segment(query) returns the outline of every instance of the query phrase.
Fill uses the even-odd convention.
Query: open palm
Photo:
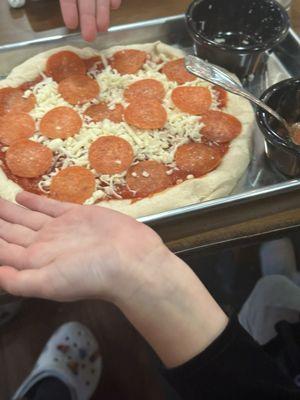
[[[131,292],[135,290],[133,283],[134,279],[127,279],[128,274],[139,268],[150,254],[156,251],[162,244],[159,238],[151,229],[127,216],[101,207],[93,206],[82,206],[59,202],[24,192],[17,196],[17,200],[23,207],[0,199],[0,266],[0,287],[12,294],[26,296],[48,298],[68,301],[90,297],[101,297],[105,299],[111,299],[119,290]]]

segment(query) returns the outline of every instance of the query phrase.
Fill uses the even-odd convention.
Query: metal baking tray
[[[264,156],[264,142],[263,137],[257,126],[254,130],[254,148],[252,161],[247,171],[231,195],[214,200],[200,203],[141,218],[139,220],[159,229],[161,225],[165,227],[171,219],[174,222],[197,215],[209,210],[223,208],[230,205],[236,205],[281,193],[292,191],[300,188],[300,180],[289,180],[273,169]],[[165,18],[156,19],[132,24],[114,26],[106,33],[100,35],[92,46],[99,49],[119,45],[151,42],[159,40],[182,49],[189,53],[193,53],[192,42],[186,30],[185,25],[184,14]],[[259,95],[269,86],[279,81],[295,75],[300,72],[300,39],[291,29],[285,41],[269,55],[267,67],[253,79],[244,83],[254,94]],[[81,47],[88,45],[81,39],[80,34],[65,34],[0,46],[0,77],[5,78],[12,68],[34,55],[47,49],[68,44]]]

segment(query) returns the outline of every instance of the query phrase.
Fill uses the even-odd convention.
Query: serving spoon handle
[[[197,76],[209,82],[219,86],[228,91],[232,93],[247,99],[270,114],[280,122],[284,126],[286,130],[290,133],[291,128],[285,119],[282,117],[275,111],[244,88],[229,75],[220,68],[214,65],[202,60],[196,56],[188,55],[185,59],[185,65],[188,71]],[[275,132],[274,132],[279,140],[282,142],[283,138]]]

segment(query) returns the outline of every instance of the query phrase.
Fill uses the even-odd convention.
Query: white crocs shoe
[[[25,6],[26,2],[26,0],[8,0],[9,5],[13,8],[20,8],[24,6]],[[39,0],[31,0],[34,1],[41,1]]]
[[[269,241],[265,242],[261,245],[259,253],[260,257],[261,270],[263,276],[272,275],[284,275],[290,279],[300,287],[300,273],[297,269],[297,265],[296,258],[292,241],[289,238],[285,237],[283,238]]]
[[[57,378],[65,384],[69,388],[72,400],[86,400],[90,399],[98,384],[102,368],[102,360],[100,356],[98,344],[92,333],[84,326],[77,322],[70,322],[63,325],[54,333],[45,346],[32,371],[12,398],[12,400],[21,400],[31,388],[39,381],[47,377],[52,377]]]
[[[9,5],[13,8],[20,8],[24,6],[26,2],[26,0],[8,0]]]

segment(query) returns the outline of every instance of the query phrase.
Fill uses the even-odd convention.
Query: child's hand
[[[86,298],[102,298],[115,301],[120,296],[130,297],[141,283],[147,270],[148,262],[158,268],[165,254],[170,254],[160,239],[150,228],[123,214],[97,206],[82,206],[59,202],[24,192],[17,196],[17,201],[28,209],[0,199],[0,287],[12,294],[16,295],[37,297],[68,301]]]
[[[69,29],[76,29],[80,23],[83,38],[87,41],[92,41],[96,38],[97,32],[105,31],[108,29],[110,20],[110,9],[118,9],[122,0],[60,0],[60,2],[63,18],[66,25]]]
[[[117,306],[149,342],[167,366],[172,367],[182,364],[206,348],[224,329],[228,321],[227,317],[211,297],[204,286],[186,264],[170,252],[153,230],[125,215],[97,206],[84,206],[62,203],[24,192],[17,196],[17,201],[26,208],[14,204],[0,199],[0,266],[0,287],[10,293],[16,295],[37,297],[63,301],[69,301],[88,298],[100,298],[111,301]]]

